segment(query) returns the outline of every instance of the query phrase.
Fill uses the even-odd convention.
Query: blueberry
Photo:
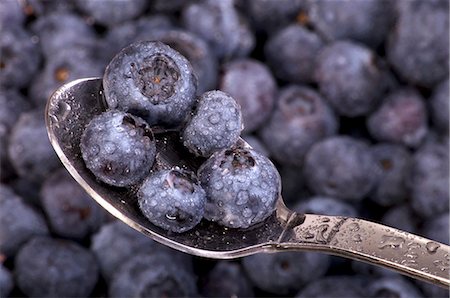
[[[141,116],[151,125],[156,124],[170,126],[177,126],[186,118],[189,112],[194,105],[197,83],[192,67],[186,58],[168,46],[160,42],[142,41],[131,44],[114,57],[107,67],[103,79],[103,84],[106,100],[110,108],[117,108]]]
[[[386,212],[381,219],[381,222],[386,225],[399,229],[412,233],[417,233],[418,222],[419,220],[418,216],[413,211],[409,202],[407,202],[400,205],[389,208]]]
[[[108,184],[121,187],[128,186],[138,183],[144,179],[149,173],[155,159],[156,151],[156,147],[153,134],[147,123],[141,119],[130,114],[115,110],[111,110],[94,117],[86,127],[81,139],[81,150],[83,159],[88,169],[99,179]]]
[[[370,297],[387,297],[410,298],[419,298],[423,297],[419,290],[411,283],[404,278],[399,276],[393,277],[383,277],[374,281],[368,286],[367,291]]]
[[[289,85],[281,90],[277,99],[277,104],[271,117],[261,130],[261,136],[264,143],[268,148],[271,153],[280,163],[284,164],[301,165],[305,155],[311,146],[322,139],[336,133],[338,126],[336,117],[332,110],[319,94],[309,87],[294,85]]]
[[[243,266],[250,279],[259,288],[267,292],[285,295],[294,293],[310,282],[324,275],[328,268],[329,264],[329,258],[319,253],[307,252],[303,253],[295,252],[285,252],[274,254],[257,254],[243,258]]]
[[[418,151],[414,154],[413,167],[411,173],[410,181],[412,204],[414,211],[418,214],[424,217],[428,217],[445,212],[449,211],[449,159],[448,138],[443,144],[436,142],[428,142],[421,146]]]
[[[60,162],[53,149],[49,141],[45,124],[43,111],[38,109],[21,114],[18,121],[13,127],[9,141],[8,152],[9,158],[15,170],[20,176],[32,181],[41,182],[53,171],[61,166]]]
[[[212,270],[206,277],[204,282],[201,284],[200,291],[204,297],[254,297],[254,295],[251,283],[243,271],[239,263],[227,261],[219,261]]]
[[[366,279],[357,277],[342,275],[337,276],[328,276],[311,282],[303,288],[296,296],[298,298],[311,298],[334,297],[338,298],[343,297],[365,297],[366,291],[367,293],[366,286],[367,282]]]
[[[0,28],[6,28],[6,26],[20,26],[25,22],[26,16],[19,1],[0,1]]]
[[[283,165],[278,168],[280,173],[282,184],[282,194],[283,200],[289,207],[293,206],[298,202],[307,198],[311,197],[312,194],[306,185],[305,179],[303,175],[302,167],[295,166],[289,165]]]
[[[244,132],[250,132],[255,130],[259,127],[266,121],[273,109],[275,101],[275,95],[277,90],[277,86],[274,78],[269,69],[262,63],[256,60],[250,59],[236,59],[223,65],[219,89],[231,95],[241,106],[244,123]]]
[[[10,189],[8,187],[0,185],[0,254],[11,256],[15,255],[20,246],[31,238],[36,235],[44,235],[48,234],[48,229],[43,216],[34,209],[28,205]]]
[[[282,29],[271,36],[265,45],[264,52],[268,63],[275,74],[279,79],[293,83],[308,83],[313,81],[313,73],[318,54],[325,44],[321,37],[314,32],[298,24],[292,24]]]
[[[201,2],[194,2],[184,8],[182,12],[182,21],[185,28],[195,33],[208,42],[215,53],[221,58],[228,58],[234,56],[246,56],[254,47],[255,39],[247,24],[240,17],[237,10],[235,9],[233,0],[224,0],[220,1],[210,0],[206,0]]]
[[[443,288],[439,286],[429,283],[416,280],[416,285],[421,289],[424,294],[424,297],[443,298],[449,298],[450,294],[449,288]]]
[[[271,215],[275,209],[275,204],[281,192],[281,186],[280,177],[276,169],[270,160],[253,150],[237,146],[230,149],[226,149],[215,153],[206,161],[202,165],[198,171],[199,178],[207,196],[205,218],[230,228],[246,228],[257,223],[261,222]]]
[[[39,37],[39,42],[44,56],[48,59],[52,59],[52,56],[56,54],[60,51],[71,47],[74,45],[84,45],[95,42],[96,36],[94,29],[80,16],[70,12],[54,12],[38,18],[31,26],[32,31]]]
[[[83,0],[76,0],[76,3],[80,10],[93,18],[98,23],[106,26],[110,26],[121,23],[125,21],[130,20],[142,14],[146,10],[148,3],[146,0],[111,1]]]
[[[194,297],[198,295],[197,290],[195,276],[178,263],[167,254],[150,254],[145,252],[136,254],[119,267],[112,280],[109,284],[109,297]]]
[[[241,137],[257,152],[263,155],[264,156],[269,157],[269,153],[267,148],[266,147],[258,137],[253,135],[245,135]]]
[[[13,288],[14,284],[12,275],[10,271],[4,267],[2,263],[0,261],[0,297],[9,297],[9,294]]]
[[[295,207],[293,207],[293,210],[300,213],[314,214],[334,216],[356,217],[358,216],[358,212],[355,207],[350,204],[334,198],[316,196],[318,197],[312,197],[304,201],[299,201]]]
[[[380,107],[372,114],[367,119],[367,126],[370,133],[376,140],[398,143],[414,148],[420,145],[427,133],[428,128],[427,121],[427,114],[425,104],[421,95],[416,91],[412,89],[400,89],[388,95],[385,99]]]
[[[201,156],[208,157],[215,152],[224,149],[228,149],[238,141],[243,125],[240,107],[237,103],[234,98],[221,91],[208,91],[200,96],[194,115],[189,119],[182,133],[183,143],[191,152]]]
[[[449,5],[448,1],[402,1],[398,3],[398,17],[388,40],[386,50],[388,60],[398,74],[405,80],[410,83],[426,87],[432,87],[439,82],[445,79],[448,74],[449,50]]]
[[[449,213],[444,213],[431,218],[427,219],[421,229],[421,234],[428,238],[449,245]]]
[[[386,0],[340,1],[332,1],[321,0],[317,1],[308,1],[306,7],[306,22],[329,41],[334,40],[350,39],[361,42],[373,47],[376,47],[382,43],[386,37],[393,22],[394,15],[393,2]]]
[[[304,174],[308,186],[315,194],[329,196],[354,201],[361,200],[364,196],[368,194],[376,182],[375,167],[375,163],[370,153],[368,145],[362,141],[346,136],[336,136],[327,138],[313,145],[306,155],[304,167]]]
[[[377,183],[370,196],[373,201],[382,206],[392,206],[405,200],[409,194],[409,188],[407,185],[408,176],[412,167],[412,157],[410,153],[407,149],[400,145],[385,143],[379,143],[370,149],[372,155],[378,168],[379,176]]]
[[[94,231],[96,231],[105,220],[107,215],[103,208],[92,199],[63,168],[49,177],[44,183],[41,190],[41,203],[53,232],[58,235],[67,238],[82,239],[89,235]]]
[[[66,297],[86,297],[91,293],[98,279],[98,266],[93,255],[87,250],[74,242],[67,240],[56,239],[45,237],[35,237],[25,244],[19,251],[15,260],[15,274],[18,287],[28,296]]]
[[[448,136],[449,128],[449,79],[442,82],[436,86],[430,99],[431,119],[435,127]]]
[[[2,29],[2,33],[0,36],[0,50],[1,54],[0,65],[0,85],[2,89],[7,88],[19,88],[26,87],[30,80],[37,71],[41,60],[40,50],[35,40],[25,29],[18,25],[14,26],[7,26]]]
[[[198,79],[198,85],[197,92],[200,94],[208,90],[215,88],[217,79],[217,72],[218,64],[217,59],[207,43],[202,39],[190,32],[179,29],[156,29],[152,31],[141,31],[141,34],[136,37],[136,39],[156,40],[161,41],[180,53],[182,55],[191,63],[195,74]]]
[[[95,255],[99,265],[103,277],[109,281],[120,266],[135,254],[142,252],[154,253],[165,252],[169,254],[178,262],[187,268],[192,267],[190,255],[180,253],[157,243],[140,233],[129,227],[120,221],[116,220],[106,224],[97,232],[93,235],[91,243],[91,250]]]
[[[316,68],[314,74],[315,79],[321,92],[339,114],[345,116],[352,117],[364,115],[372,111],[378,103],[384,89],[385,82],[383,81],[384,73],[379,65],[376,55],[368,48],[355,42],[347,41],[336,41],[324,47],[317,58]]]
[[[143,183],[138,192],[138,200],[139,206],[144,215],[154,224],[166,230],[181,233],[189,230],[199,223],[202,218],[205,211],[205,206],[206,196],[193,172],[174,168],[176,169],[164,170],[151,174]]]

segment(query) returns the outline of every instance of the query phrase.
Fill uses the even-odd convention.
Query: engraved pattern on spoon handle
[[[333,216],[311,215],[307,214],[303,223],[295,226],[284,233],[284,237],[279,241],[278,249],[311,250],[319,250],[336,255],[350,258],[393,269],[403,274],[445,287],[450,287],[450,246],[403,231],[361,219]]]

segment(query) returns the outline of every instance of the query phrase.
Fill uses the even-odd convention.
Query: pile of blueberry
[[[202,217],[232,227],[248,227],[273,212],[273,197],[266,190],[280,191],[277,181],[281,176],[282,196],[289,207],[299,212],[359,217],[388,225],[449,244],[449,0],[127,0],[1,0],[0,9],[0,297],[44,296],[49,297],[182,297],[448,297],[449,291],[392,272],[346,259],[308,252],[287,252],[279,254],[261,254],[231,261],[216,261],[193,257],[161,246],[114,219],[92,200],[63,168],[47,138],[43,112],[48,98],[56,88],[77,78],[102,77],[109,109],[86,127],[82,147],[87,166],[102,182],[120,187],[138,187],[138,198],[144,214],[163,228],[177,233],[191,227]],[[185,168],[161,168],[158,162],[158,133],[163,130],[177,130],[184,147],[205,162],[196,174]],[[253,149],[235,143],[240,133]],[[232,192],[233,201],[220,197]]]

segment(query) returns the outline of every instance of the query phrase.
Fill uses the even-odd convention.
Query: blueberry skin
[[[142,212],[153,224],[162,228],[173,232],[180,233],[187,231],[195,227],[201,220],[204,214],[205,210],[206,195],[195,176],[192,172],[175,168],[170,170],[164,170],[151,174],[142,184],[137,194],[139,207]]]
[[[314,73],[314,78],[318,85],[321,92],[339,114],[344,116],[353,117],[365,115],[372,111],[378,103],[385,87],[385,83],[383,79],[384,74],[378,63],[376,54],[364,45],[349,41],[336,41],[324,47],[317,58],[316,67]]]
[[[217,58],[209,46],[204,40],[192,33],[186,30],[171,28],[173,29],[166,28],[164,29],[156,29],[149,32],[146,30],[137,35],[136,40],[157,40],[162,42],[177,51],[186,58],[191,64],[195,74],[198,79],[198,84],[197,93],[200,94],[206,91],[216,88],[218,69],[218,63]]]
[[[226,149],[215,153],[207,160],[201,166],[198,171],[198,176],[205,191],[207,196],[205,218],[231,228],[246,228],[257,223],[261,222],[271,215],[275,209],[276,202],[281,192],[281,179],[278,172],[269,159],[253,150],[237,146],[230,149]]]
[[[108,287],[108,293],[110,297],[198,297],[195,275],[179,264],[167,254],[162,253],[156,254],[152,254],[141,252],[128,259],[123,265],[119,267]]]
[[[421,228],[421,234],[428,238],[449,245],[449,213],[444,213],[432,218],[426,220]]]
[[[283,164],[298,165],[302,165],[306,153],[313,144],[323,139],[336,133],[338,128],[338,122],[333,111],[317,92],[311,88],[305,86],[289,85],[281,90],[276,101],[277,103],[274,111],[270,119],[262,128],[260,132],[262,140],[276,160]]]
[[[10,189],[8,187],[0,185],[0,254],[8,256],[14,256],[21,245],[34,236],[39,235],[48,235],[48,230],[47,225],[42,215],[28,205]]]
[[[229,261],[219,261],[212,270],[206,277],[204,282],[200,286],[200,292],[205,297],[254,297],[254,293],[252,288],[252,284],[245,274],[240,264]]]
[[[431,88],[436,84],[445,79],[448,75],[449,49],[449,3],[445,1],[401,1],[397,3],[398,17],[391,33],[387,41],[386,51],[388,60],[396,72],[405,80],[409,83],[425,87]]]
[[[12,129],[8,147],[8,157],[19,176],[38,183],[43,182],[48,175],[61,166],[61,164],[52,147],[48,138],[43,111],[39,109],[35,109],[28,112],[22,113],[17,122]]]
[[[304,213],[324,215],[334,216],[357,217],[358,213],[357,209],[352,205],[335,198],[327,197],[315,196],[317,197],[312,197],[304,201],[299,201],[293,208],[293,210],[299,213]]]
[[[12,275],[10,271],[4,267],[2,263],[0,263],[0,297],[9,297],[9,294],[13,288],[14,284]]]
[[[449,200],[449,158],[448,139],[442,143],[435,141],[428,142],[421,146],[414,155],[413,160],[413,167],[411,172],[410,183],[412,194],[412,205],[415,212],[423,217],[430,217],[441,213],[448,212],[449,208],[448,202]]]
[[[219,89],[231,95],[237,101],[241,108],[244,122],[244,132],[248,133],[253,131],[260,127],[267,119],[270,115],[273,109],[275,102],[275,97],[277,90],[277,85],[275,79],[266,65],[254,59],[235,59],[230,62],[226,63],[222,66],[222,73],[219,85]]]
[[[148,2],[144,0],[113,1],[82,0],[75,1],[77,6],[81,10],[86,14],[90,16],[97,22],[105,26],[112,26],[132,19],[144,13],[147,7]]]
[[[329,276],[313,281],[304,287],[296,296],[298,298],[311,298],[334,297],[338,298],[343,297],[365,297],[367,283],[366,279],[357,277],[342,275],[337,276]]]
[[[389,208],[380,220],[384,224],[398,229],[417,234],[417,231],[420,218],[415,213],[412,208],[410,203],[407,202],[400,205]]]
[[[182,133],[183,143],[192,153],[202,156],[207,157],[211,156],[214,152],[232,147],[238,140],[243,127],[241,109],[236,100],[224,92],[216,90],[217,91],[209,91],[201,95],[193,115],[188,121]]]
[[[400,203],[406,199],[410,192],[408,185],[408,176],[412,167],[412,157],[409,151],[404,146],[395,144],[384,143],[380,143],[370,148],[370,151],[376,163],[378,171],[378,180],[375,187],[370,195],[372,200],[381,206],[391,206]]]
[[[213,50],[219,58],[223,58],[240,57],[248,55],[255,45],[255,38],[249,28],[247,23],[241,18],[234,6],[234,0],[228,0],[217,1],[213,0],[206,0],[201,2],[192,2],[183,9],[181,19],[183,24],[186,29],[193,32],[208,42]]]
[[[25,244],[20,250],[15,260],[15,274],[18,287],[27,295],[33,297],[86,297],[91,293],[98,279],[98,266],[92,253],[76,243],[68,240],[56,239],[45,237],[35,237]]]
[[[415,89],[401,89],[393,92],[386,97],[380,107],[367,118],[367,127],[372,137],[381,142],[388,142],[399,143],[414,148],[418,147],[424,139],[428,131],[427,116],[426,106],[422,97]]]
[[[370,153],[368,145],[362,141],[346,136],[336,136],[327,138],[313,145],[306,155],[304,167],[304,177],[309,188],[316,194],[334,197],[351,201],[358,201],[368,194],[376,182],[375,163]]]
[[[8,26],[19,26],[23,24],[26,18],[26,16],[23,10],[22,9],[21,3],[17,1],[1,1],[0,4],[0,26],[1,28],[5,28]]]
[[[383,277],[374,281],[368,286],[367,291],[370,297],[387,297],[410,298],[419,298],[424,297],[420,292],[413,284],[409,282],[404,278],[400,276],[396,276],[394,277]]]
[[[438,130],[444,134],[448,135],[449,129],[449,79],[442,82],[436,86],[430,99],[430,105],[431,119],[434,125]]]
[[[106,68],[103,79],[103,84],[106,100],[109,108],[122,110],[143,117],[150,125],[159,124],[173,127],[179,125],[187,116],[194,104],[197,86],[197,80],[191,65],[188,60],[176,51],[161,42],[149,41],[141,41],[132,44],[125,48],[113,58]]]
[[[277,32],[270,37],[264,47],[264,51],[267,62],[276,76],[281,80],[293,83],[309,83],[313,81],[313,77],[314,69],[319,52],[326,44],[319,35],[312,31],[298,24],[294,24],[286,27]]]
[[[147,176],[154,162],[156,154],[156,147],[153,134],[147,123],[143,120],[130,114],[115,110],[109,110],[93,118],[86,127],[81,138],[81,151],[83,159],[87,167],[97,178],[106,183],[114,186],[123,187],[129,186],[140,182]]]
[[[293,294],[301,288],[312,281],[324,275],[329,266],[329,257],[318,253],[308,252],[284,252],[275,254],[258,254],[249,256],[244,258],[242,263],[245,270],[254,285],[267,292],[284,295]]]
[[[2,28],[2,33],[0,36],[0,51],[2,55],[0,77],[0,86],[2,89],[7,88],[21,88],[26,87],[30,80],[38,70],[41,59],[41,52],[36,42],[28,32],[22,27],[18,25],[14,26],[7,25],[9,26]]]
[[[386,0],[344,1],[328,1],[321,0],[317,1],[307,1],[306,6],[306,11],[307,23],[315,29],[320,35],[324,36],[327,41],[349,39],[364,43],[375,48],[383,42],[389,32],[395,16],[393,7],[393,2]]]
[[[49,177],[43,184],[40,192],[41,200],[41,204],[47,217],[50,226],[53,232],[59,236],[80,240],[85,238],[98,229],[107,218],[107,214],[104,209],[93,200],[83,189],[68,173],[65,169],[61,169]]]

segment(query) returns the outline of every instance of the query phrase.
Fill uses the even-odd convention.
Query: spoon
[[[450,257],[450,247],[446,245],[403,231],[361,219],[338,216],[332,216],[301,214],[291,211],[285,206],[281,197],[277,201],[276,212],[263,222],[247,229],[230,229],[209,221],[203,220],[192,230],[182,233],[175,233],[164,230],[154,225],[145,218],[139,209],[134,189],[112,187],[98,181],[86,167],[82,158],[79,144],[84,128],[93,117],[106,109],[100,78],[86,78],[71,82],[59,88],[49,99],[46,109],[46,121],[49,138],[54,149],[68,171],[93,199],[114,216],[136,230],[169,247],[197,256],[219,259],[230,259],[263,252],[279,252],[288,250],[305,251],[317,251],[358,260],[393,269],[403,274],[445,287],[450,287],[449,271]],[[161,166],[169,166],[178,165],[195,171],[203,160],[188,153],[182,146],[176,133],[162,130],[155,132],[158,151],[156,165]],[[249,146],[241,139],[242,146]]]

